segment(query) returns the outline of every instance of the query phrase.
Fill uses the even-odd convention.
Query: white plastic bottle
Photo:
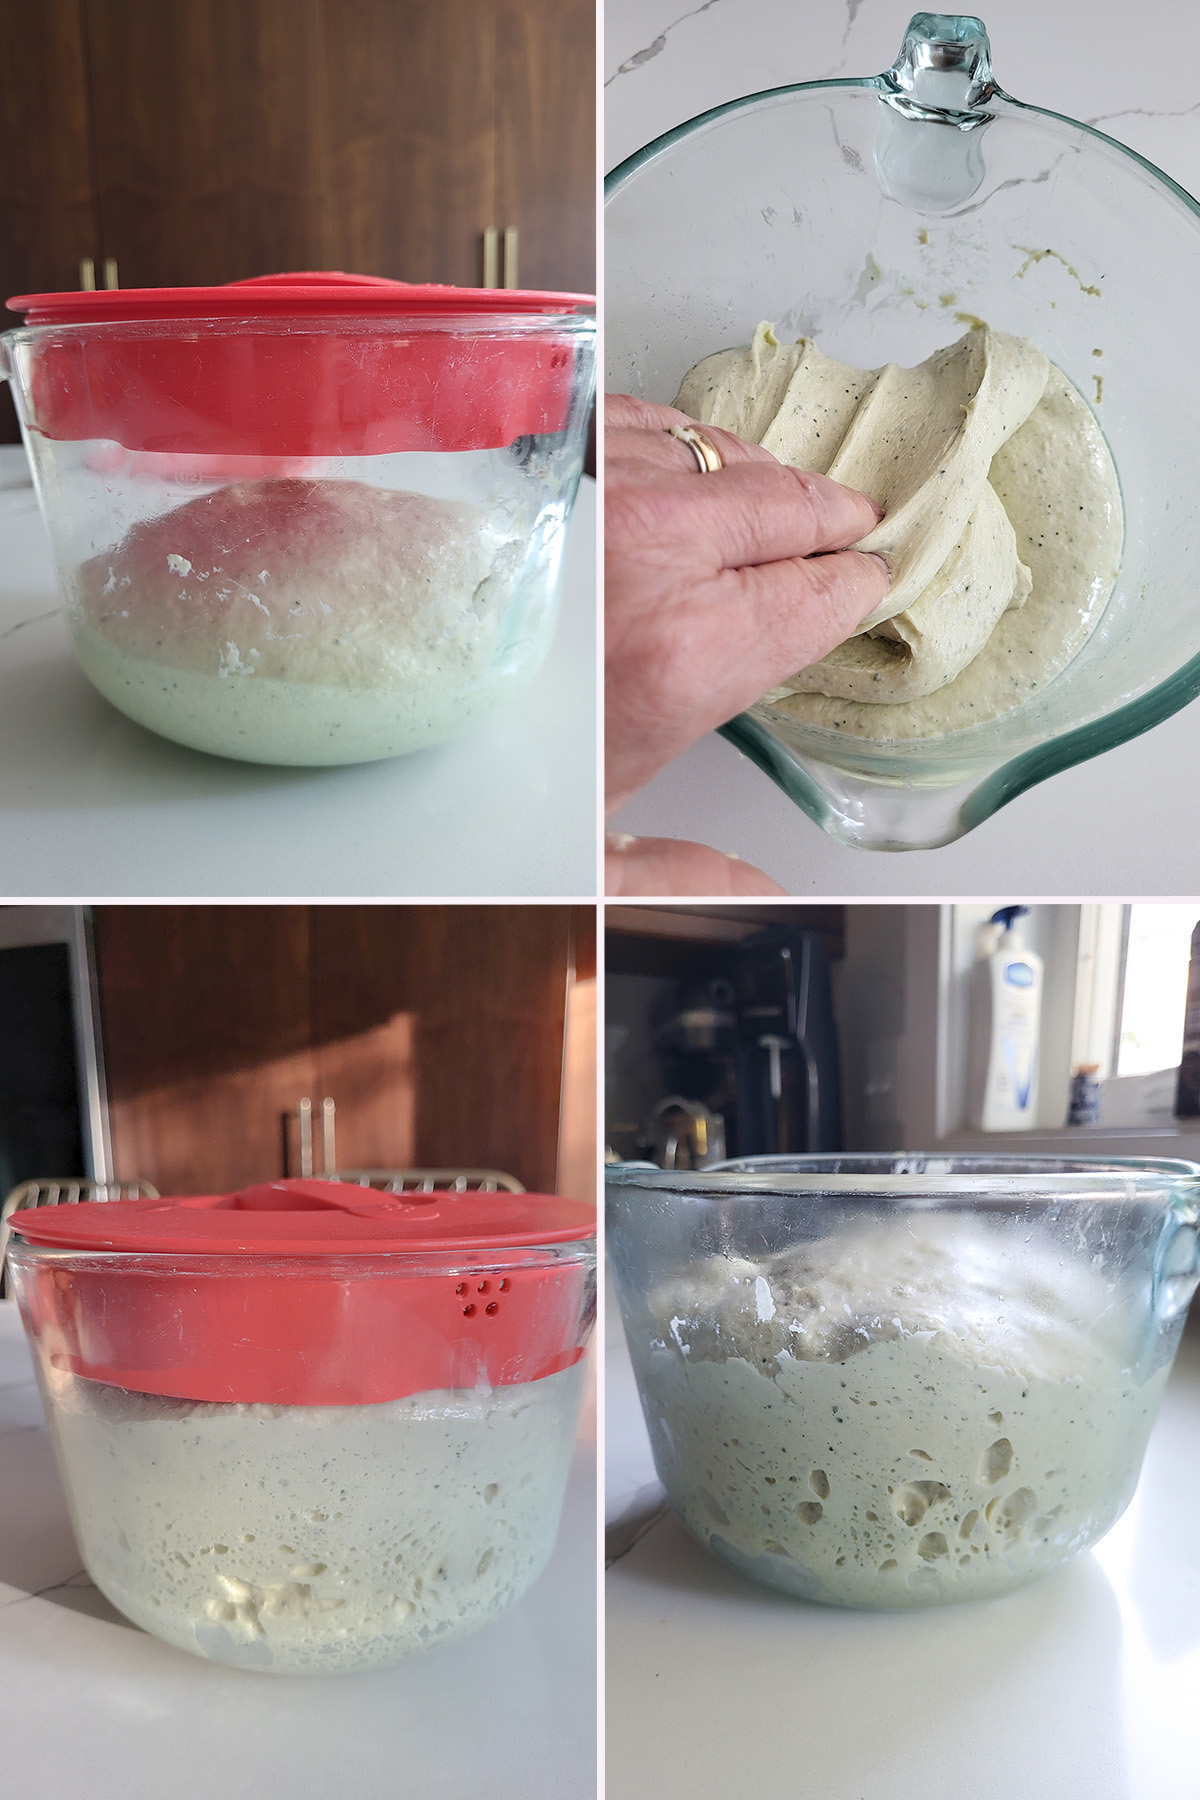
[[[1024,946],[1017,922],[1029,909],[1012,905],[996,912],[991,923],[1002,928],[996,947],[976,965],[971,1012],[972,1113],[974,1126],[986,1131],[1030,1130],[1036,1121],[1038,1077],[1038,1047],[1043,976],[1042,958]]]

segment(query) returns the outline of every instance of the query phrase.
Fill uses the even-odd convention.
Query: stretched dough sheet
[[[894,576],[888,595],[849,641],[763,698],[788,719],[888,740],[934,735],[992,718],[1018,704],[1067,665],[1094,625],[1118,573],[1123,521],[1116,471],[1093,415],[1066,378],[1032,345],[984,326],[939,351],[916,369],[858,370],[827,357],[808,339],[784,347],[764,323],[750,346],[707,357],[686,376],[675,403],[693,416],[760,443],[785,462],[822,473],[869,494],[885,509],[885,518],[858,546],[884,555]]]

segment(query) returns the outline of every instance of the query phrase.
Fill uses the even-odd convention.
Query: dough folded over
[[[923,697],[910,687],[889,705],[832,695],[821,680],[821,691],[798,691],[800,680],[811,678],[814,690],[830,657],[760,703],[772,718],[787,725],[822,728],[847,736],[897,742],[962,730],[998,717],[1036,695],[1073,660],[1098,622],[1121,567],[1123,510],[1117,473],[1099,425],[1083,397],[1053,366],[1044,396],[1031,415],[995,456],[988,481],[1014,527],[1018,554],[1029,569],[1033,584],[1025,604],[1004,611],[981,650],[944,686]]]
[[[708,357],[686,375],[675,404],[692,416],[761,444],[786,464],[825,474],[876,499],[886,516],[857,547],[883,554],[893,575],[889,593],[848,642],[766,698],[808,691],[877,705],[923,697],[950,683],[982,649],[1005,610],[1022,605],[1030,590],[1030,573],[1018,557],[1015,533],[987,478],[993,457],[1031,415],[1045,391],[1050,367],[1045,355],[1023,340],[985,327],[970,331],[914,369],[860,370],[828,358],[810,339],[780,346],[769,324],[761,324],[751,345]]]
[[[910,700],[926,696],[948,685],[984,648],[1004,611],[1023,605],[1031,589],[1030,570],[1018,559],[1015,531],[995,491],[985,481],[980,500],[962,536],[922,592],[907,609],[866,634],[847,639],[820,662],[796,673],[784,686],[763,697],[769,701],[787,694],[815,693],[873,703]]]

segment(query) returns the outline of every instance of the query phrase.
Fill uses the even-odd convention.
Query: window
[[[1200,901],[1180,903],[1138,903],[1122,909],[1127,915],[1126,938],[1118,1032],[1116,1036],[1116,1074],[1121,1077],[1142,1075],[1179,1066],[1183,1033],[1185,999],[1192,932],[1200,916]]]
[[[1035,1130],[1056,1132],[1066,1128],[1072,1073],[1091,1070],[1101,1084],[1100,1127],[1115,1131],[1195,1129],[1191,1120],[1175,1126],[1176,1072],[1181,1061],[1191,938],[1200,917],[1199,897],[1190,901],[1032,906],[1022,928],[1025,944],[1042,956],[1045,970],[1039,1046],[1040,1078]],[[955,905],[944,982],[942,1020],[947,1032],[940,1076],[941,1118],[945,1132],[968,1132],[978,1141],[966,1071],[970,1038],[971,968],[990,943],[985,925],[995,905]]]

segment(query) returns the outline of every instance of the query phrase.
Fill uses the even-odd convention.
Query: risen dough
[[[114,553],[93,558],[79,572],[79,601],[84,623],[113,646],[148,660],[219,676],[252,676],[366,689],[469,670],[485,656],[494,638],[498,611],[492,578],[499,544],[476,507],[349,482],[286,479],[230,484],[130,530]]]
[[[71,619],[78,661],[100,692],[139,723],[191,747],[248,761],[302,765],[350,763],[403,753],[440,741],[487,715],[536,668],[548,644],[555,555],[538,552],[525,536],[498,531],[486,512],[472,505],[341,481],[280,479],[231,484],[130,529],[115,550],[80,567]]]
[[[780,346],[768,324],[760,326],[751,345],[706,358],[686,376],[676,403],[693,416],[760,443],[786,463],[823,473],[872,495],[886,515],[859,547],[884,554],[894,575],[888,595],[849,641],[763,698],[784,719],[887,740],[931,735],[987,720],[1017,704],[1066,666],[1092,627],[1117,575],[1123,515],[1115,470],[1094,417],[1069,383],[1032,345],[984,326],[911,369],[859,370],[827,358],[810,340]]]
[[[134,1622],[180,1648],[216,1661],[273,1672],[332,1672],[384,1665],[474,1632],[526,1590],[550,1557],[560,1513],[585,1364],[546,1377],[498,1387],[431,1391],[380,1404],[328,1406],[193,1403],[128,1392],[99,1382],[44,1374],[53,1398],[48,1410],[82,1557],[99,1588]]]
[[[801,1597],[851,1606],[900,1607],[982,1598],[1051,1572],[1105,1532],[1129,1501],[1168,1369],[1141,1369],[1138,1322],[1082,1254],[1072,1261],[1052,1237],[1001,1219],[933,1211],[875,1220],[751,1260],[725,1255],[699,1260],[652,1291],[626,1328],[658,1469],[674,1510],[701,1542],[748,1574]]]

